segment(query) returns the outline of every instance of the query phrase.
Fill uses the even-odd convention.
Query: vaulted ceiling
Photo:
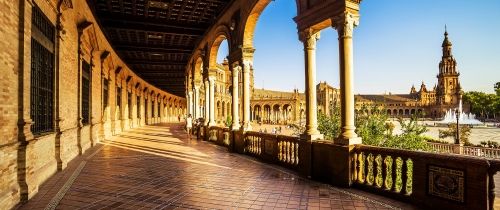
[[[176,95],[185,97],[185,68],[196,43],[224,9],[230,4],[231,0],[87,0],[104,32],[116,51],[129,67],[145,80],[159,88]]]

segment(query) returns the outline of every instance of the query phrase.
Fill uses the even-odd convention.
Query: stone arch
[[[392,113],[390,109],[387,109],[387,115],[390,115],[388,116],[392,115]]]
[[[262,106],[260,104],[256,104],[255,106],[254,104],[253,111],[253,119],[259,122],[262,120]]]
[[[210,68],[214,68],[217,66],[215,66],[217,62],[217,57],[220,46],[224,40],[226,40],[228,45],[228,50],[231,51],[231,41],[230,32],[229,28],[225,25],[218,25],[215,34],[216,34],[215,38],[211,43],[209,49],[209,61]]]
[[[226,117],[226,105],[225,101],[223,101],[221,107],[221,111],[222,109],[221,115],[223,118],[224,121]]]
[[[264,106],[263,104],[263,120],[264,122],[268,123],[270,122],[271,110],[271,106],[269,104],[265,104]]]
[[[404,115],[404,110],[403,109],[399,109],[399,114],[397,114],[401,116]]]
[[[216,108],[215,112],[216,111],[215,115],[216,115],[215,117],[220,119],[221,113],[221,105],[220,101],[217,101],[216,104]]]
[[[272,0],[258,0],[252,7],[252,9],[244,22],[243,34],[242,41],[243,47],[247,47],[252,48],[253,46],[253,42],[255,29],[259,18],[262,13],[267,6],[271,1]]]
[[[407,116],[411,115],[410,114],[410,113],[409,109],[405,109],[405,113],[403,113]]]
[[[290,104],[289,104],[285,104],[283,105],[284,123],[287,124],[293,119],[291,119],[292,107]]]
[[[193,74],[192,81],[194,86],[202,86],[203,84],[203,76],[202,71],[203,73],[204,62],[202,57],[200,56],[198,56],[195,60],[193,65],[194,65],[192,69],[193,71],[192,75]]]

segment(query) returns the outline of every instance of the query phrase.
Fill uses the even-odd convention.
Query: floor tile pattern
[[[66,170],[59,172],[42,186],[38,195],[19,209],[46,209],[57,196],[62,197],[54,209],[229,209],[402,209],[416,209],[409,205],[351,189],[341,189],[298,177],[295,173],[279,167],[262,163],[246,156],[227,152],[225,148],[193,139],[188,140],[180,125],[174,124],[165,124],[135,129],[105,141],[71,163]],[[70,181],[76,170],[78,175],[67,191],[59,190]],[[77,171],[83,162],[85,163],[83,169]]]

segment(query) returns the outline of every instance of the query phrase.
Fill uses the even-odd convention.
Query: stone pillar
[[[205,109],[204,107],[205,113],[204,111],[205,117],[205,125],[208,125],[210,116],[209,117],[210,107],[210,92],[209,83],[208,79],[204,81],[205,93]]]
[[[336,143],[346,145],[361,144],[362,142],[355,132],[355,109],[353,87],[353,47],[352,36],[354,27],[358,25],[359,20],[359,16],[346,11],[342,14],[332,19],[333,27],[337,29],[339,42],[340,85],[341,109],[341,134]]]
[[[193,102],[194,110],[194,118],[196,119],[200,117],[201,117],[200,114],[199,96],[199,86],[195,86],[194,89],[194,104]]]
[[[243,64],[243,104],[242,102],[243,108],[243,130],[248,131],[252,130],[250,120],[250,93],[251,95],[250,88],[250,74],[251,62],[249,61],[244,61]]]
[[[238,96],[239,90],[239,83],[238,78],[239,72],[241,67],[238,65],[234,65],[232,71],[232,116],[232,130],[238,130],[240,127],[239,112],[238,107],[239,109],[239,94]]]
[[[209,77],[208,82],[209,80],[209,109],[210,107],[209,116],[209,126],[214,126],[216,125],[215,118],[215,79],[214,77]]]
[[[187,102],[188,108],[188,116],[189,114],[193,115],[194,106],[193,105],[193,91],[189,91],[188,94],[188,98]]]
[[[305,63],[305,74],[306,82],[305,80],[306,110],[306,123],[305,125],[306,129],[304,133],[301,137],[302,139],[311,140],[316,140],[323,139],[323,135],[317,130],[317,113],[316,80],[316,43],[319,38],[319,32],[313,32],[312,29],[308,29],[300,33],[300,38],[304,45]]]

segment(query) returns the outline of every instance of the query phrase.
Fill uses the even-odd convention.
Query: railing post
[[[496,173],[496,171],[491,170],[491,167],[490,170],[488,172],[488,201],[489,209],[492,210],[494,209],[495,197],[496,196],[495,189],[495,183],[494,176]]]
[[[458,154],[463,154],[463,144],[453,144],[453,153]]]
[[[299,149],[298,153],[299,155],[298,161],[299,159],[298,165],[299,173],[300,175],[309,178],[313,177],[312,176],[312,163],[313,157],[312,150],[313,142],[308,140],[299,139]]]

